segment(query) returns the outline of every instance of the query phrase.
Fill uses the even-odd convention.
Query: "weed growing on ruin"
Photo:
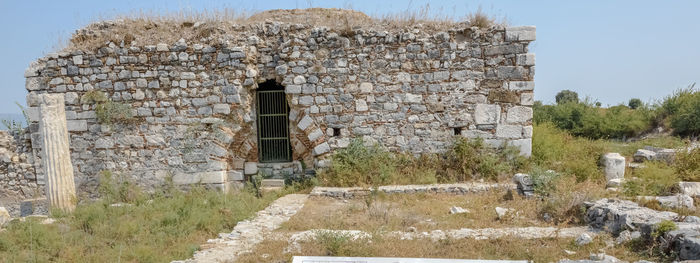
[[[676,154],[673,167],[678,177],[683,181],[700,181],[700,148],[696,148],[689,151],[681,151]]]
[[[517,171],[525,168],[529,164],[529,160],[519,155],[518,149],[507,147],[501,151],[487,147],[480,139],[470,140],[460,137],[456,137],[452,147],[447,152],[439,154],[425,154],[416,156],[410,154],[389,152],[379,145],[366,146],[360,139],[353,140],[348,147],[336,151],[332,157],[332,166],[328,169],[320,171],[319,182],[324,185],[331,186],[342,186],[404,184],[423,184],[461,182],[476,179],[496,180],[503,176],[508,176]]]
[[[633,197],[642,195],[647,196],[653,196],[672,195],[677,189],[675,188],[680,179],[671,166],[664,162],[646,162],[645,167],[636,169],[632,171],[632,174],[623,186],[623,193],[628,196]]]
[[[129,104],[115,102],[108,98],[104,92],[97,90],[92,90],[85,93],[81,98],[81,104],[95,104],[95,113],[99,123],[107,125],[132,123],[135,119],[133,115],[133,110],[131,105]]]
[[[607,146],[607,142],[603,141],[596,141],[572,136],[566,132],[556,128],[551,124],[546,123],[534,126],[533,137],[533,149],[532,160],[538,167],[556,167],[556,172],[568,175],[573,175],[580,182],[587,180],[603,180],[603,175],[598,167],[598,162],[601,155],[606,152]]]
[[[101,181],[100,191],[102,199],[93,201],[85,200],[70,214],[56,214],[56,223],[47,225],[41,224],[39,220],[30,219],[23,222],[13,222],[8,225],[6,231],[0,232],[0,257],[2,261],[15,262],[118,262],[169,262],[173,260],[189,258],[207,239],[221,232],[230,231],[238,221],[248,218],[284,193],[268,193],[261,199],[246,191],[224,194],[195,186],[186,193],[173,187],[165,187],[152,193],[145,193],[122,180],[121,175],[104,172]]]

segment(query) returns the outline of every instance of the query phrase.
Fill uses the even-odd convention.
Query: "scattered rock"
[[[680,195],[668,196],[638,196],[637,199],[640,200],[645,200],[649,201],[652,200],[656,200],[660,206],[670,208],[687,208],[694,209],[694,202],[693,198],[688,195],[678,194]]]
[[[612,179],[607,182],[606,187],[609,188],[618,188],[622,186],[624,184],[625,180],[624,178],[615,178],[617,179]]]
[[[639,169],[647,167],[643,164],[639,163],[629,163],[628,166],[629,167],[633,169]]]
[[[519,194],[529,197],[534,195],[534,185],[529,175],[527,174],[518,173],[514,175],[513,180],[515,184],[516,182],[517,189]]]
[[[641,238],[641,233],[638,231],[634,231],[624,230],[619,234],[615,241],[618,245],[619,244],[625,243],[638,238]]]
[[[621,232],[625,230],[636,231],[641,231],[645,236],[649,234],[655,225],[665,220],[673,221],[678,216],[675,212],[662,211],[658,211],[648,208],[639,206],[637,203],[631,201],[615,199],[610,199],[604,198],[592,203],[586,202],[587,211],[585,219],[592,227],[606,230],[616,236]]]
[[[689,223],[693,223],[700,224],[700,217],[694,216],[686,216],[683,220],[683,222]]]
[[[693,197],[700,197],[700,182],[679,182],[679,188],[681,193]]]
[[[585,233],[584,233],[580,235],[575,239],[575,241],[576,245],[581,246],[587,245],[588,244],[592,242],[593,240],[591,236]]]
[[[457,206],[454,206],[450,208],[450,214],[455,214],[470,213],[470,211],[461,207]]]
[[[496,207],[495,210],[497,214],[498,219],[500,220],[507,216],[509,214],[513,212],[515,210],[508,208]]]
[[[4,226],[4,225],[10,221],[11,221],[12,218],[11,218],[9,213],[5,207],[0,207],[0,227]]]
[[[417,232],[417,228],[412,226],[407,228],[407,232],[409,232],[413,233]]]
[[[565,253],[568,255],[575,255],[576,253],[576,252],[568,250],[564,250],[564,254]]]
[[[608,181],[613,179],[624,178],[625,168],[625,158],[618,153],[606,153],[601,158],[601,164],[604,169],[604,173]]]
[[[655,160],[656,156],[656,152],[649,150],[641,149],[639,149],[634,153],[633,158],[635,162],[639,162],[650,161]]]
[[[679,230],[673,230],[666,233],[665,238],[667,240],[670,250],[676,252],[680,260],[696,260],[700,259],[700,234],[697,230],[685,229],[681,229]]]

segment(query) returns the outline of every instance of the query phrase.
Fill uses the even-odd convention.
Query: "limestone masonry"
[[[7,192],[32,192],[45,184],[41,156],[44,139],[39,131],[40,94],[62,93],[65,99],[65,115],[70,141],[70,154],[78,195],[95,193],[100,171],[111,170],[146,188],[160,185],[170,178],[177,184],[201,183],[224,190],[238,185],[260,169],[267,174],[283,175],[328,166],[328,156],[336,149],[346,147],[353,138],[362,138],[369,143],[379,143],[390,150],[414,153],[441,152],[449,147],[455,135],[471,138],[482,138],[493,147],[513,145],[529,156],[531,149],[535,55],[527,52],[529,43],[535,40],[535,27],[492,27],[487,30],[458,23],[452,28],[435,33],[414,28],[395,29],[386,31],[357,29],[347,32],[321,27],[268,21],[235,27],[236,32],[228,33],[226,40],[218,43],[181,41],[142,46],[130,41],[109,42],[98,48],[50,54],[32,64],[26,71],[27,111],[31,122],[24,137],[0,136],[1,150],[22,153],[0,160],[0,169],[10,170],[0,176],[0,188]],[[256,100],[258,89],[271,90],[283,89],[282,101],[289,109],[280,108],[283,121],[268,127],[259,122],[271,107]],[[278,139],[281,154],[257,146],[268,137]],[[268,163],[260,157],[291,153],[288,161]],[[24,139],[32,144],[18,148],[9,142]],[[258,133],[260,129],[280,129],[275,131]]]

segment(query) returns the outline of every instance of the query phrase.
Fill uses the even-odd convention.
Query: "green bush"
[[[534,124],[532,160],[534,164],[540,167],[548,167],[555,168],[557,172],[575,176],[579,182],[587,180],[602,180],[603,176],[598,167],[598,162],[601,155],[606,152],[608,146],[608,142],[575,137],[562,130],[555,127],[550,123]]]
[[[332,158],[332,166],[319,172],[318,180],[322,185],[331,186],[358,186],[400,184],[417,184],[446,183],[479,179],[487,179],[494,180],[503,175],[509,175],[528,166],[529,161],[520,155],[517,149],[510,147],[500,150],[492,149],[484,145],[482,140],[469,140],[457,136],[449,152],[438,154],[424,154],[415,156],[410,154],[389,152],[378,145],[368,146],[364,145],[361,139],[354,139],[347,148],[336,150]]]
[[[664,162],[646,162],[644,168],[638,168],[632,171],[632,174],[623,186],[623,193],[628,196],[633,197],[642,195],[645,196],[652,196],[671,195],[676,190],[675,188],[680,179],[674,170],[674,169]]]
[[[637,98],[632,98],[634,99],[630,99],[630,101],[628,103],[628,107],[632,109],[636,109],[642,106],[643,104],[641,100]]]
[[[681,151],[677,153],[674,162],[674,169],[679,178],[684,181],[700,181],[700,148],[696,148],[690,151]]]
[[[600,108],[596,106],[588,100],[581,102],[570,102],[554,105],[543,105],[540,103],[534,105],[534,114],[533,119],[535,123],[541,124],[547,122],[553,123],[557,128],[565,130],[576,136],[586,137],[591,139],[612,138],[621,138],[637,136],[646,131],[650,130],[653,126],[655,114],[652,109],[643,106],[636,109],[631,109],[623,105],[615,106],[608,108]]]
[[[700,91],[694,90],[695,83],[687,88],[678,90],[672,95],[666,98],[661,105],[659,109],[659,119],[665,124],[673,129],[675,134],[686,136],[695,136],[700,135]]]
[[[97,90],[92,90],[85,93],[81,98],[81,103],[86,104],[95,104],[95,111],[98,122],[102,124],[112,125],[117,123],[124,124],[130,123],[134,121],[134,118],[132,108],[130,104],[120,103],[114,102],[108,98],[104,92]]]
[[[556,94],[555,99],[557,104],[574,103],[578,103],[579,101],[578,95],[576,92],[568,90],[563,90]]]

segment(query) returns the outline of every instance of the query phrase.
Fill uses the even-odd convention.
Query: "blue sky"
[[[315,7],[349,7],[374,15],[419,9],[429,3],[432,11],[459,18],[480,7],[489,14],[506,17],[511,25],[537,25],[537,40],[530,45],[531,52],[537,53],[535,97],[547,103],[551,102],[558,91],[564,89],[576,90],[581,97],[590,96],[606,105],[626,102],[629,98],[636,97],[648,102],[660,99],[678,89],[700,80],[700,20],[696,17],[700,7],[700,1],[532,1],[510,0],[488,1],[417,1],[364,1],[297,1],[291,0],[281,1],[220,1],[148,0],[18,1],[0,0],[0,92],[0,113],[20,112],[14,101],[24,104],[26,93],[23,74],[30,62],[52,51],[69,39],[72,32],[93,21],[135,11],[162,12],[183,10],[212,10],[223,7],[256,11],[260,10]]]

